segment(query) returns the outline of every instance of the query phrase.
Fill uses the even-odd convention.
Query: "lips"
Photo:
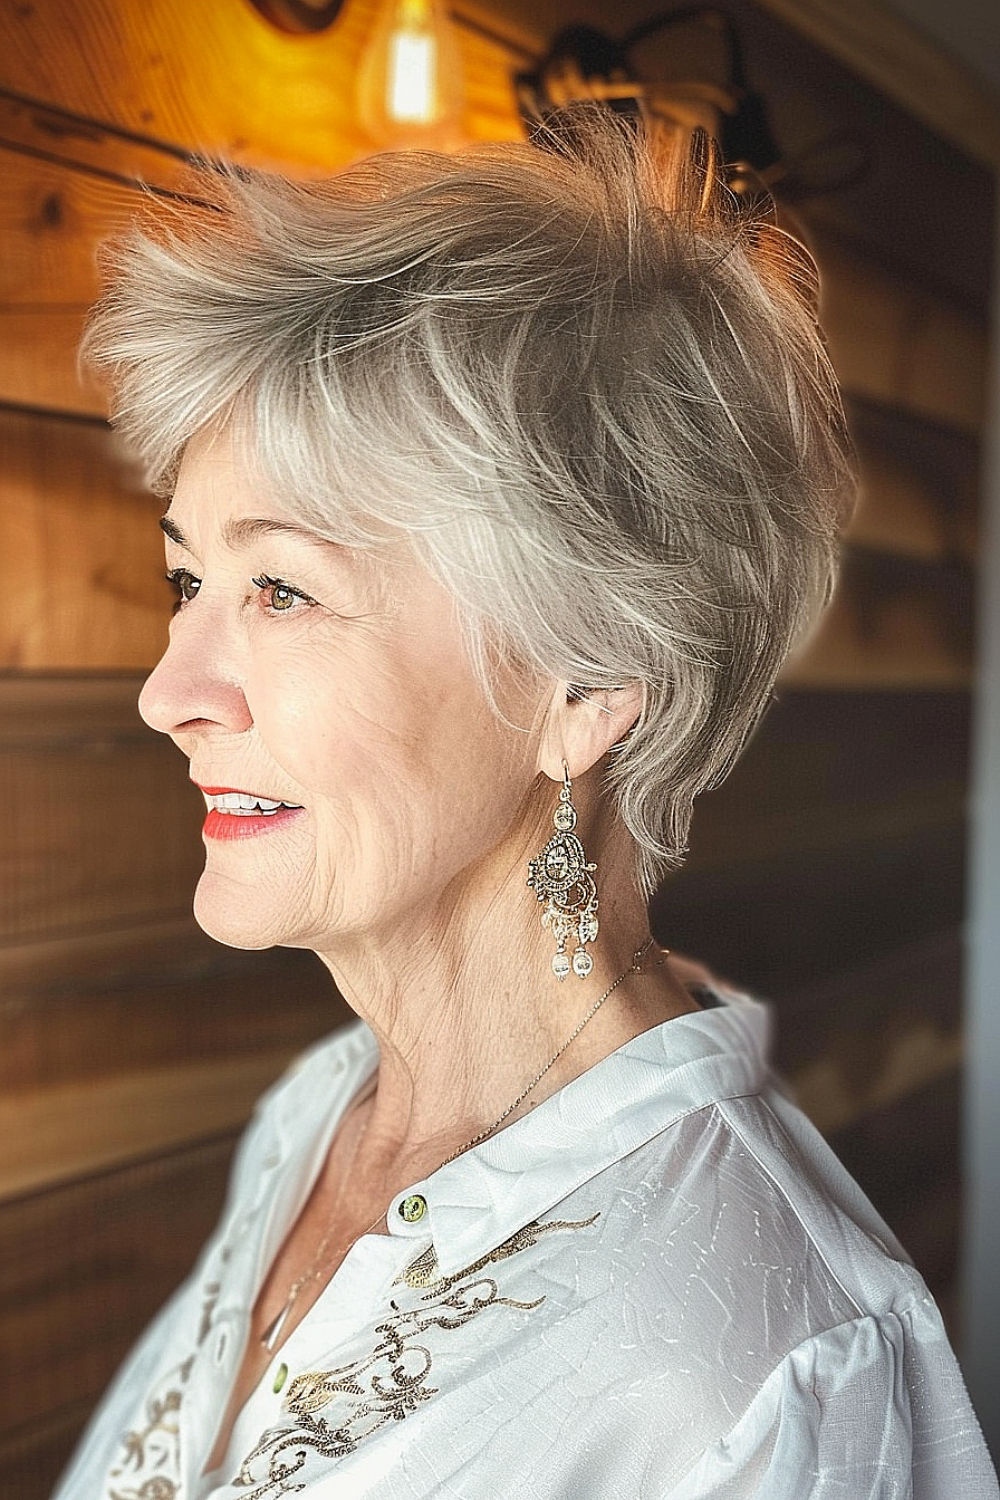
[[[233,788],[200,786],[208,808],[203,830],[204,837],[216,840],[231,840],[257,836],[283,825],[303,811],[301,805],[270,797],[262,793]]]

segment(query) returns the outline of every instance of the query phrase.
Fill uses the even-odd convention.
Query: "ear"
[[[645,696],[643,684],[635,682],[614,688],[579,688],[560,681],[551,700],[539,746],[538,769],[552,780],[563,781],[563,760],[568,764],[570,777],[581,776],[600,760],[633,726],[641,714]]]

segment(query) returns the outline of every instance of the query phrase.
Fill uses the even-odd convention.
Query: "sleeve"
[[[138,1395],[150,1388],[162,1361],[164,1349],[170,1337],[178,1307],[187,1291],[186,1285],[180,1288],[155,1317],[118,1370],[110,1386],[103,1396],[52,1495],[51,1500],[81,1500],[81,1496],[96,1497],[122,1436],[135,1416]]]
[[[806,1340],[781,1360],[728,1435],[704,1451],[682,1480],[662,1496],[662,1500],[998,1500],[997,1480],[966,1390],[932,1300],[925,1304],[880,1318],[862,1317]]]
[[[50,1500],[80,1500],[104,1494],[104,1481],[120,1447],[121,1439],[174,1357],[171,1348],[179,1329],[198,1326],[203,1300],[203,1283],[218,1274],[216,1261],[229,1224],[238,1215],[259,1174],[260,1157],[267,1148],[272,1134],[270,1119],[272,1100],[278,1098],[295,1065],[260,1101],[236,1149],[230,1169],[226,1203],[219,1222],[190,1273],[141,1334],[101,1399]]]

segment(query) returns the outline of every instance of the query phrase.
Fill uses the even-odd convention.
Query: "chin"
[[[260,950],[282,945],[296,945],[290,926],[272,906],[270,911],[266,893],[251,889],[215,872],[207,870],[202,874],[196,889],[193,906],[194,918],[205,933],[223,945],[246,950]]]

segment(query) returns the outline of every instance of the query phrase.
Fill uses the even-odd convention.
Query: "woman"
[[[162,523],[177,603],[168,650],[142,691],[142,716],[179,745],[208,805],[197,920],[224,944],[314,948],[361,1020],[315,1047],[261,1103],[238,1155],[227,1210],[192,1277],[153,1325],[120,1375],[57,1493],[66,1500],[270,1500],[273,1496],[458,1497],[995,1497],[995,1480],[936,1311],[904,1253],[804,1120],[767,1082],[763,1011],[741,996],[690,992],[649,935],[645,898],[683,849],[694,796],[726,773],[765,706],[779,665],[827,596],[851,479],[841,412],[812,311],[807,257],[774,229],[733,211],[704,140],[685,156],[587,111],[554,127],[542,145],[376,159],[323,186],[238,175],[214,187],[216,212],[131,237],[90,337],[90,356],[114,372],[119,422],[171,502]]]

